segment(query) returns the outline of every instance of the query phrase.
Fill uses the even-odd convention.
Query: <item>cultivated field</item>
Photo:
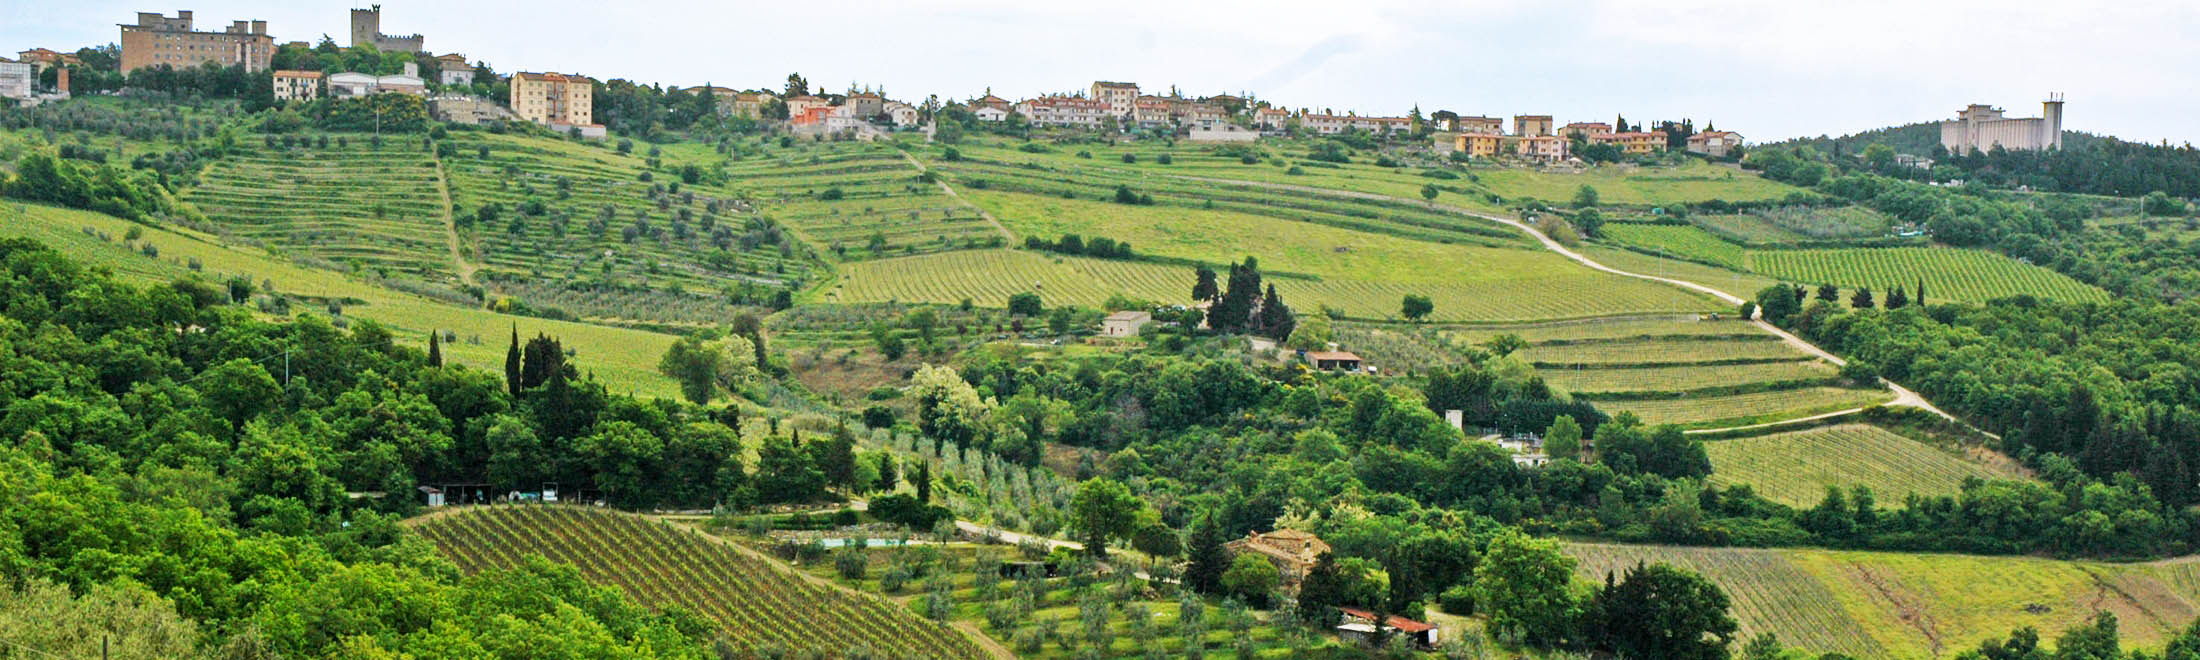
[[[1457,280],[1445,282],[1392,282],[1336,278],[1315,280],[1271,274],[1265,281],[1274,284],[1283,300],[1301,313],[1311,313],[1325,304],[1355,318],[1395,318],[1403,295],[1428,295],[1435,304],[1434,320],[1511,320],[1588,317],[1615,314],[1715,310],[1724,306],[1673,287],[1592,272],[1550,253],[1508,249],[1453,247],[1455,256],[1479,267],[1462,267]],[[1036,291],[1048,305],[1070,304],[1095,308],[1117,293],[1161,303],[1188,303],[1195,275],[1191,266],[1052,255],[1035,251],[994,249],[901,257],[842,264],[839,285],[823,294],[826,302],[923,302],[953,304],[968,298],[978,305],[1000,307],[1014,293]],[[1263,261],[1263,269],[1290,271],[1290,265]]]
[[[1809,240],[1829,240],[1871,238],[1887,236],[1893,221],[1883,214],[1864,207],[1847,206],[1831,208],[1782,207],[1739,214],[1691,216],[1690,222],[1720,236],[1736,242],[1750,245],[1792,243]]]
[[[1555,370],[1565,365],[1612,365],[1702,363],[1749,360],[1796,360],[1804,357],[1769,333],[1741,337],[1650,339],[1626,339],[1559,344],[1539,343],[1519,352],[1519,357],[1534,364]]]
[[[1640,400],[1598,400],[1595,405],[1608,412],[1629,411],[1648,422],[1677,424],[1694,428],[1717,428],[1783,420],[1883,403],[1892,400],[1892,394],[1884,390],[1860,389],[1825,386],[1806,387],[1735,394]]]
[[[1931,496],[1955,495],[1965,478],[1998,479],[2024,478],[2022,474],[1867,425],[1854,424],[1705,443],[1714,468],[1710,481],[1725,486],[1747,484],[1765,498],[1800,508],[1814,506],[1823,498],[1826,486],[1848,487],[1859,485],[1870,487],[1880,503],[1898,503],[1908,494]]]
[[[1719,583],[1734,601],[1734,613],[1746,637],[1761,631],[1775,632],[1784,643],[1817,651],[1838,651],[1862,658],[1883,657],[1906,659],[1945,658],[1990,638],[2003,638],[2016,627],[2034,626],[2045,640],[2105,609],[2117,614],[2124,643],[2129,648],[2158,648],[2166,636],[2187,626],[2200,611],[2193,605],[2200,596],[2194,561],[2180,560],[2136,565],[2010,557],[1810,550],[1780,550],[1586,544],[1568,544],[1565,551],[1582,561],[1578,575],[1601,583],[1604,574],[1641,562],[1668,563],[1694,570]]]
[[[1240,644],[1258,658],[1294,658],[1320,646],[1336,644],[1295,625],[1277,626],[1266,620],[1272,613],[1230,606],[1214,599],[1199,598],[1196,628],[1187,629],[1182,602],[1177,597],[1150,593],[1143,582],[1088,575],[1027,580],[998,577],[999,561],[1018,558],[1010,547],[960,544],[838,549],[831,559],[809,563],[804,569],[817,578],[905,600],[922,613],[935,594],[943,598],[958,625],[982,632],[1025,658],[1142,658],[1157,650],[1171,657],[1185,657],[1187,642],[1196,636],[1211,657],[1231,657]],[[863,576],[854,580],[839,573],[835,564],[843,552],[865,557]],[[1086,611],[1095,612],[1097,627],[1087,627]],[[898,585],[886,576],[897,573],[902,576]]]
[[[1826,382],[1836,377],[1836,369],[1819,361],[1787,361],[1714,367],[1690,366],[1601,369],[1570,369],[1548,368],[1537,372],[1551,384],[1581,394],[1641,391],[1682,391],[1761,382]]]
[[[323,301],[342,301],[341,316],[375,321],[391,329],[398,341],[423,348],[432,329],[453,331],[459,339],[443,343],[442,350],[451,362],[494,371],[502,367],[509,335],[515,326],[524,337],[540,332],[559,337],[575,354],[578,364],[614,391],[659,397],[677,397],[677,387],[654,368],[674,336],[595,325],[512,316],[447,303],[387,288],[380,281],[297,265],[257,248],[223,246],[217,237],[184,229],[149,228],[98,213],[0,202],[0,236],[26,236],[42,240],[87,263],[107,266],[120,275],[149,283],[164,283],[192,274],[189,264],[196,259],[203,275],[217,282],[238,275],[269,285],[284,296],[301,299],[291,313],[327,315]],[[125,235],[134,226],[142,229],[142,238],[125,245]],[[150,244],[159,257],[146,257],[142,249]],[[86,227],[107,237],[107,241],[84,233]]]
[[[970,205],[946,193],[939,184],[919,180],[920,169],[899,151],[879,143],[798,143],[786,148],[773,147],[765,154],[731,162],[726,169],[736,187],[771,210],[771,214],[830,259],[851,260],[1003,245],[1007,240],[1002,231]]]
[[[1964,301],[1977,302],[2013,295],[2028,295],[2072,301],[2106,300],[2106,292],[2050,270],[1986,251],[1946,248],[1859,248],[1855,249],[1759,251],[1753,254],[1753,269],[1769,276],[1805,284],[1832,283],[1847,289],[1870,286],[1881,300],[1894,285],[1913,290],[1920,280],[1926,285],[1928,302]]]
[[[318,259],[335,268],[370,267],[394,276],[415,276],[431,281],[445,279],[454,272],[447,246],[446,224],[434,158],[417,137],[388,137],[377,147],[368,134],[333,135],[328,147],[267,148],[248,139],[238,142],[244,154],[216,160],[202,175],[200,185],[187,190],[186,198],[231,232],[281,248],[285,253]]]
[[[752,654],[809,650],[838,656],[860,648],[890,656],[977,657],[980,652],[970,639],[951,629],[918,618],[903,607],[880,598],[861,596],[831,587],[694,531],[634,515],[582,507],[546,505],[490,507],[456,511],[423,520],[414,528],[436,544],[441,551],[468,573],[517,566],[530,554],[576,566],[587,581],[618,587],[640,602],[657,606],[676,605],[718,623],[727,642]]]
[[[1697,283],[1743,299],[1751,299],[1765,287],[1778,283],[1776,279],[1757,274],[1720,268],[1691,262],[1648,255],[1631,250],[1590,245],[1584,245],[1578,250],[1596,262],[1627,272],[1678,279]]]
[[[1634,223],[1611,223],[1603,226],[1600,231],[1609,239],[1668,255],[1694,261],[1704,262],[1735,269],[1746,269],[1748,265],[1748,251],[1741,246],[1727,241],[1693,226]]]

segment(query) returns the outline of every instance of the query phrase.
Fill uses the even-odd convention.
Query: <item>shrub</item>
[[[822,201],[836,201],[843,200],[846,194],[844,190],[837,186],[832,186],[819,193],[818,198]]]
[[[1138,161],[1136,155],[1131,153],[1124,153],[1121,157],[1121,162],[1128,164],[1134,164]]]
[[[860,546],[848,546],[837,552],[834,561],[836,571],[844,578],[852,580],[860,580],[865,577],[867,569],[867,557]]]
[[[1160,155],[1156,158],[1156,162],[1163,165],[1168,165],[1173,163],[1173,159],[1171,155],[1165,153]]]

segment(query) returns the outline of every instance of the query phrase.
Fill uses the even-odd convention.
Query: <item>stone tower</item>
[[[2062,131],[2064,96],[2058,92],[2051,92],[2043,103],[2042,130],[2046,133],[2038,143],[2049,149],[2060,149],[2063,145]]]
[[[380,24],[379,17],[380,7],[377,3],[369,9],[350,9],[350,19],[351,33],[350,46],[355,47],[363,45],[376,45],[377,39],[380,35]]]

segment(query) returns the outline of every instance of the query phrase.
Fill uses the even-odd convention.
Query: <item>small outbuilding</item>
[[[1363,363],[1362,359],[1354,353],[1342,351],[1310,351],[1305,354],[1305,358],[1310,365],[1319,370],[1338,370],[1352,372],[1360,371]]]
[[[1102,324],[1103,335],[1111,337],[1128,337],[1138,335],[1144,326],[1152,321],[1151,313],[1143,311],[1130,311],[1126,310],[1113,313],[1103,319]]]
[[[1377,615],[1369,611],[1340,606],[1341,622],[1336,628],[1341,639],[1362,643],[1372,643],[1376,632],[1374,624]],[[1399,635],[1405,636],[1416,646],[1423,649],[1434,649],[1440,641],[1438,627],[1431,624],[1393,615],[1384,619],[1383,627]]]

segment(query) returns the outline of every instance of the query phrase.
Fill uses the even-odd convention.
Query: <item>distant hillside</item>
[[[1786,147],[1809,146],[1824,153],[1847,155],[1857,154],[1871,144],[1885,144],[1893,148],[1897,153],[1929,156],[1940,143],[1940,121],[1930,121],[1876,129],[1838,137],[1797,138],[1774,144]],[[2102,144],[2124,142],[2115,138],[2077,131],[2064,131],[2065,149],[2090,149]]]

